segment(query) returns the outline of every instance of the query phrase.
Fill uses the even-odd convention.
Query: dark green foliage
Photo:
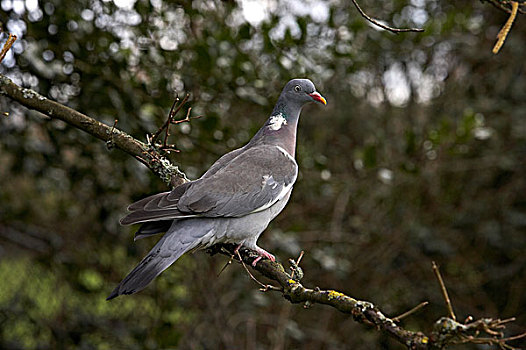
[[[302,170],[290,203],[259,241],[282,262],[304,250],[305,285],[332,288],[371,301],[393,317],[428,299],[431,305],[403,322],[409,329],[427,331],[446,310],[431,269],[432,259],[440,264],[458,316],[518,317],[513,333],[523,331],[526,324],[526,176],[526,95],[524,25],[519,17],[498,57],[491,54],[495,35],[508,16],[485,3],[441,1],[359,1],[370,15],[400,27],[423,26],[426,32],[395,35],[369,26],[348,2],[332,3],[332,8],[313,10],[309,1],[298,8],[280,0],[263,23],[246,22],[238,2],[184,1],[180,3],[139,0],[129,10],[105,1],[54,1],[40,1],[37,8],[13,10],[3,1],[2,25],[10,30],[26,27],[0,71],[23,85],[111,125],[117,117],[118,127],[142,140],[163,123],[176,95],[190,94],[190,115],[203,117],[174,127],[170,141],[182,151],[169,157],[195,179],[220,155],[247,142],[267,117],[284,83],[292,77],[310,77],[328,100],[328,107],[307,106],[299,126],[298,162]],[[184,257],[140,294],[107,302],[103,299],[148,250],[157,238],[133,242],[133,229],[117,225],[128,203],[167,187],[132,158],[61,122],[47,120],[1,97],[0,124],[0,348],[191,348],[362,349],[402,347],[328,308],[316,306],[308,310],[289,304],[277,294],[262,294],[239,266],[233,265],[217,277],[226,259],[201,253]]]

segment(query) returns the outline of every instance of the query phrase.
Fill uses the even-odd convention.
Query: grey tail
[[[194,239],[185,239],[181,240],[181,236],[182,232],[176,231],[171,231],[164,235],[161,239],[148,254],[119,284],[105,300],[110,300],[122,294],[133,294],[145,288],[148,284],[186,252],[196,247],[198,240]]]

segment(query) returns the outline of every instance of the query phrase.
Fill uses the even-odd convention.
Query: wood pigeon
[[[291,191],[298,174],[298,166],[295,160],[296,134],[298,120],[302,107],[309,102],[316,102],[325,105],[327,100],[316,91],[314,84],[309,79],[293,79],[286,84],[268,120],[256,134],[245,146],[227,153],[217,160],[203,176],[196,180],[185,183],[169,191],[150,196],[128,206],[130,213],[120,221],[122,225],[143,223],[135,235],[135,240],[162,232],[167,232],[142,261],[124,278],[107,299],[112,299],[122,294],[133,294],[145,288],[152,280],[173,263],[184,253],[206,248],[218,243],[237,243],[238,248],[242,245],[256,251],[260,256],[253,262],[253,266],[263,257],[275,261],[274,256],[256,245],[258,238],[272,220],[282,211],[290,197]]]

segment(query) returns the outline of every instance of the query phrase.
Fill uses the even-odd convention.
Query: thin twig
[[[493,5],[494,7],[503,11],[509,14],[511,14],[512,11],[511,8],[509,8],[503,5],[503,3],[502,3],[497,0],[483,0],[481,1],[486,1]],[[518,12],[522,14],[526,13],[526,11],[519,7]],[[523,1],[521,2],[519,1],[516,2],[520,2],[520,6],[522,6],[526,3]]]
[[[381,23],[368,15],[363,11],[359,5],[356,0],[352,0],[353,3],[361,15],[367,20],[377,26],[392,32],[396,34],[402,32],[423,32],[424,30],[425,29],[417,28],[394,28],[387,25]]]
[[[178,95],[177,94],[172,105],[166,121],[156,133],[152,138],[152,144],[155,144],[155,142],[160,135],[163,129],[165,129],[167,134],[166,133],[165,141],[166,143],[166,138],[168,137],[168,133],[170,122],[173,117],[175,113],[173,113],[175,107],[179,99]]]
[[[110,134],[108,140],[106,141],[106,145],[108,149],[109,150],[113,149],[114,145],[114,143],[113,136],[115,128],[118,122],[118,119],[116,119],[115,118],[114,123],[110,131]]]
[[[519,339],[526,337],[526,332],[523,333],[515,336],[505,337],[507,338],[484,337],[468,336],[462,335],[460,342],[453,342],[454,345],[455,343],[462,344],[469,343],[476,344],[497,345],[501,348],[513,350],[520,350],[505,343],[507,342]]]
[[[422,302],[408,311],[403,313],[400,315],[393,318],[391,319],[395,322],[399,322],[401,319],[406,317],[416,312],[422,308],[429,304],[429,302],[427,301],[423,301],[425,302]]]
[[[169,154],[172,151],[178,153],[182,152],[178,149],[177,149],[175,145],[171,144],[171,145],[162,146],[161,145],[160,150],[164,151]]]
[[[432,267],[440,285],[443,296],[447,307],[451,318],[455,321],[456,321],[456,317],[446,288],[441,275],[438,267],[436,263],[433,261],[432,263]]]
[[[503,45],[516,17],[518,11],[519,3],[515,1],[512,1],[511,4],[512,6],[511,13],[507,21],[499,32],[497,36],[498,39],[492,51],[496,55],[500,50]]]
[[[187,111],[187,113],[184,119],[178,120],[172,120],[171,123],[173,124],[177,124],[185,122],[189,122],[190,120],[190,113],[192,109],[191,106]]]
[[[262,291],[274,290],[281,291],[281,289],[277,287],[271,285],[265,284],[261,282],[253,276],[253,275],[248,269],[241,256],[239,252],[239,249],[235,250],[235,252],[237,255],[242,265],[252,280],[259,284],[262,288],[259,289]]]
[[[300,253],[300,254],[296,262],[297,265],[299,265],[304,255],[304,253],[303,249]]]
[[[501,320],[499,320],[499,325],[503,325],[503,324],[512,322],[516,321],[516,318],[514,317],[512,317],[507,319]]]
[[[300,268],[299,265],[303,256],[304,256],[304,251],[302,250],[297,260],[298,261],[295,261],[292,259],[289,260],[292,266],[291,269],[292,270],[291,277],[293,279],[295,279],[294,276],[296,272],[300,281],[303,276],[303,273]]]
[[[230,259],[228,261],[223,267],[218,274],[217,277],[219,277],[224,270],[230,265],[231,265],[232,262],[234,258],[234,255],[231,255]]]
[[[152,138],[152,143],[154,146],[156,142],[160,135],[164,130],[169,128],[170,124],[173,123],[173,118],[180,110],[188,100],[189,98],[189,94],[186,94],[182,101],[181,101],[177,107],[176,106],[177,102],[179,101],[179,97],[176,97],[166,121],[159,129],[154,135]],[[164,141],[164,146],[166,146],[166,137]],[[168,136],[169,135],[168,131],[166,131],[166,135]]]
[[[172,107],[167,120],[166,125],[167,125],[165,129],[165,136],[163,142],[163,147],[166,147],[167,145],[167,141],[170,135],[170,132],[169,134],[171,120],[173,117],[171,113],[175,104],[175,101],[173,106],[172,104]],[[177,98],[176,100],[178,100]]]
[[[9,33],[8,36],[8,38],[1,51],[0,52],[0,63],[2,62],[5,57],[5,56],[11,47],[17,39],[17,36],[13,34]]]
[[[202,115],[201,115],[190,117],[190,113],[191,113],[192,108],[191,106],[188,110],[185,118],[180,120],[172,120],[172,122],[171,123],[175,125],[185,122],[189,122],[193,119],[198,119],[202,117]]]
[[[500,339],[500,341],[510,341],[519,339],[524,338],[526,337],[526,332],[523,333],[518,335],[505,338]]]

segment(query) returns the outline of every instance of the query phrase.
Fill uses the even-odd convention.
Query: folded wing
[[[154,221],[180,219],[199,216],[204,217],[240,217],[255,212],[267,209],[285,196],[291,189],[297,177],[297,165],[294,159],[278,146],[262,145],[240,152],[226,164],[211,174],[207,173],[198,180],[186,183],[169,192],[160,193],[141,200],[133,204],[128,208],[132,212],[121,220],[121,224],[129,224]]]

